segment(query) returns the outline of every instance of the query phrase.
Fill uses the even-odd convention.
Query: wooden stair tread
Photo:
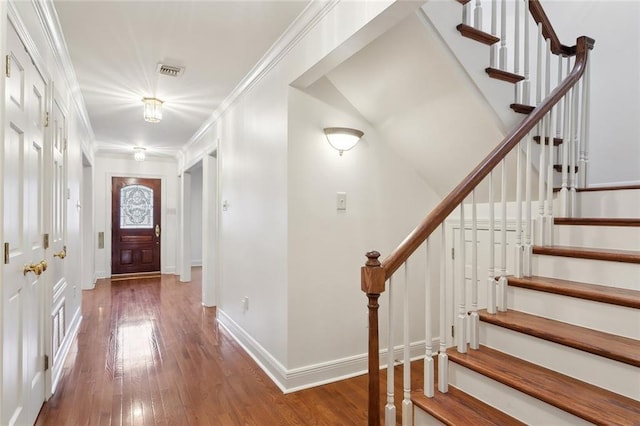
[[[576,191],[579,192],[594,192],[601,191],[624,190],[636,190],[640,189],[640,185],[620,185],[616,186],[597,187],[587,188],[577,188]]]
[[[481,345],[479,350],[469,350],[464,354],[458,353],[455,348],[448,349],[447,353],[450,360],[497,381],[583,419],[598,424],[613,424],[626,425],[640,419],[640,402],[595,386]]]
[[[553,166],[554,170],[558,172],[562,172],[562,164],[554,164]],[[578,165],[574,166],[574,173],[577,173],[578,171]],[[567,165],[567,170],[570,174],[571,170],[571,166]]]
[[[499,38],[490,34],[465,24],[459,24],[456,28],[461,34],[463,36],[487,45],[492,45],[499,42]]]
[[[508,280],[508,285],[572,297],[633,308],[640,309],[640,291],[578,282],[553,278],[535,276],[524,278],[517,278],[509,275]]]
[[[640,218],[576,218],[556,217],[553,224],[560,225],[594,226],[612,226],[619,227],[621,226],[636,227],[640,226]]]
[[[526,115],[532,112],[535,108],[534,106],[527,105],[514,103],[514,104],[509,105],[511,106],[509,107],[517,113],[525,114]]]
[[[513,310],[491,314],[482,309],[479,313],[480,320],[489,323],[525,334],[577,349],[634,366],[640,368],[640,341],[562,322]]]
[[[485,68],[485,72],[492,78],[515,84],[520,81],[524,80],[524,76],[516,74],[506,71],[490,67]]]
[[[411,392],[411,399],[413,404],[429,414],[441,422],[447,425],[484,425],[488,426],[511,425],[526,425],[510,416],[460,390],[450,385],[447,393],[442,393],[436,390],[434,397],[430,398],[425,397],[422,390]]]
[[[622,262],[629,263],[640,263],[640,252],[636,251],[628,250],[606,249],[600,248],[574,247],[570,246],[533,246],[533,254],[549,255],[597,260]]]

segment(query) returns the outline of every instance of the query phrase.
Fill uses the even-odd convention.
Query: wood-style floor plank
[[[181,284],[174,276],[116,281],[100,280],[94,290],[84,291],[82,304],[83,320],[64,366],[62,376],[55,394],[43,407],[35,425],[223,425],[366,425],[368,376],[364,375],[334,383],[285,395],[216,321],[215,308],[206,308],[201,305],[200,269],[196,268],[192,274],[193,282]],[[422,375],[422,362],[412,363],[413,389],[418,388]],[[402,389],[401,380],[396,380],[396,411],[401,412]],[[381,407],[385,402],[385,372],[381,371]],[[402,378],[402,367],[398,365],[395,378]],[[363,294],[363,307],[367,301]]]

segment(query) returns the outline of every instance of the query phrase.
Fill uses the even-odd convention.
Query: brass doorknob
[[[67,254],[66,251],[66,246],[64,246],[62,250],[58,252],[53,254],[54,257],[59,257],[57,258],[63,259],[65,258]]]
[[[25,277],[28,272],[32,272],[39,276],[45,271],[47,270],[48,265],[46,261],[42,259],[42,261],[36,264],[32,263],[27,265],[24,265],[23,271],[23,275],[25,275]]]

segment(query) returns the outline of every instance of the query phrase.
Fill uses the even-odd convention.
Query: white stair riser
[[[565,225],[554,225],[554,244],[566,246],[587,247],[608,249],[631,250],[640,250],[640,227],[617,227],[587,226]]]
[[[510,286],[507,291],[508,297],[508,308],[531,314],[602,331],[613,334],[636,339],[640,339],[640,310],[581,299],[542,292]]]
[[[612,191],[579,192],[577,196],[578,201],[579,217],[626,217],[628,218],[640,217],[640,190],[616,190]]]
[[[640,290],[640,264],[594,260],[556,256],[540,255],[534,255],[532,261],[532,267],[535,275],[538,275],[555,278],[628,289]]]
[[[534,337],[488,323],[480,322],[480,340],[482,344],[538,365],[632,398],[640,400],[640,369],[630,365],[545,340]],[[632,381],[633,376],[637,379]]]
[[[413,421],[414,426],[444,426],[444,424],[424,411],[418,407],[414,407],[414,423]]]
[[[583,425],[589,425],[590,423],[539,400],[477,373],[453,362],[450,362],[449,373],[449,380],[451,384],[480,400],[530,425],[558,425],[562,424]]]

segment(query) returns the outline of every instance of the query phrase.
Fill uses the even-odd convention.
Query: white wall
[[[365,354],[367,349],[367,299],[360,287],[360,268],[366,260],[365,252],[379,250],[383,258],[389,254],[435,205],[440,199],[418,174],[391,148],[390,141],[386,140],[364,119],[342,111],[295,89],[291,89],[289,105],[288,194],[288,255],[289,303],[288,328],[289,342],[288,367],[295,369],[310,370],[311,366],[329,361],[337,363],[353,363],[352,356]],[[424,257],[412,264],[411,300],[414,314],[411,342],[424,341],[424,287]],[[327,142],[321,129],[334,126],[359,128],[366,134],[356,147],[340,156]],[[336,192],[347,192],[347,211],[337,211]],[[385,318],[388,305],[388,291],[381,299],[381,318]],[[386,346],[386,327],[383,319],[381,326],[381,348]],[[395,287],[401,285],[401,278],[396,277]]]
[[[594,38],[597,42],[592,52],[590,145],[588,179],[589,185],[603,185],[640,183],[640,2],[607,0],[589,1],[567,1],[558,0],[544,2],[544,7],[561,41],[572,45],[577,37],[584,35]]]
[[[202,224],[203,220],[202,215],[203,183],[203,178],[202,167],[196,167],[190,170],[191,178],[191,210],[190,221],[191,231],[190,235],[191,247],[191,266],[202,266],[203,227]]]
[[[161,244],[161,273],[175,273],[177,263],[177,187],[178,183],[177,170],[177,162],[172,159],[160,159],[148,158],[143,162],[136,162],[132,157],[116,157],[97,153],[95,159],[94,187],[95,201],[95,224],[96,242],[98,232],[104,232],[105,245],[103,250],[96,247],[95,258],[97,278],[111,277],[111,178],[115,176],[129,176],[134,177],[157,178],[162,179]]]

